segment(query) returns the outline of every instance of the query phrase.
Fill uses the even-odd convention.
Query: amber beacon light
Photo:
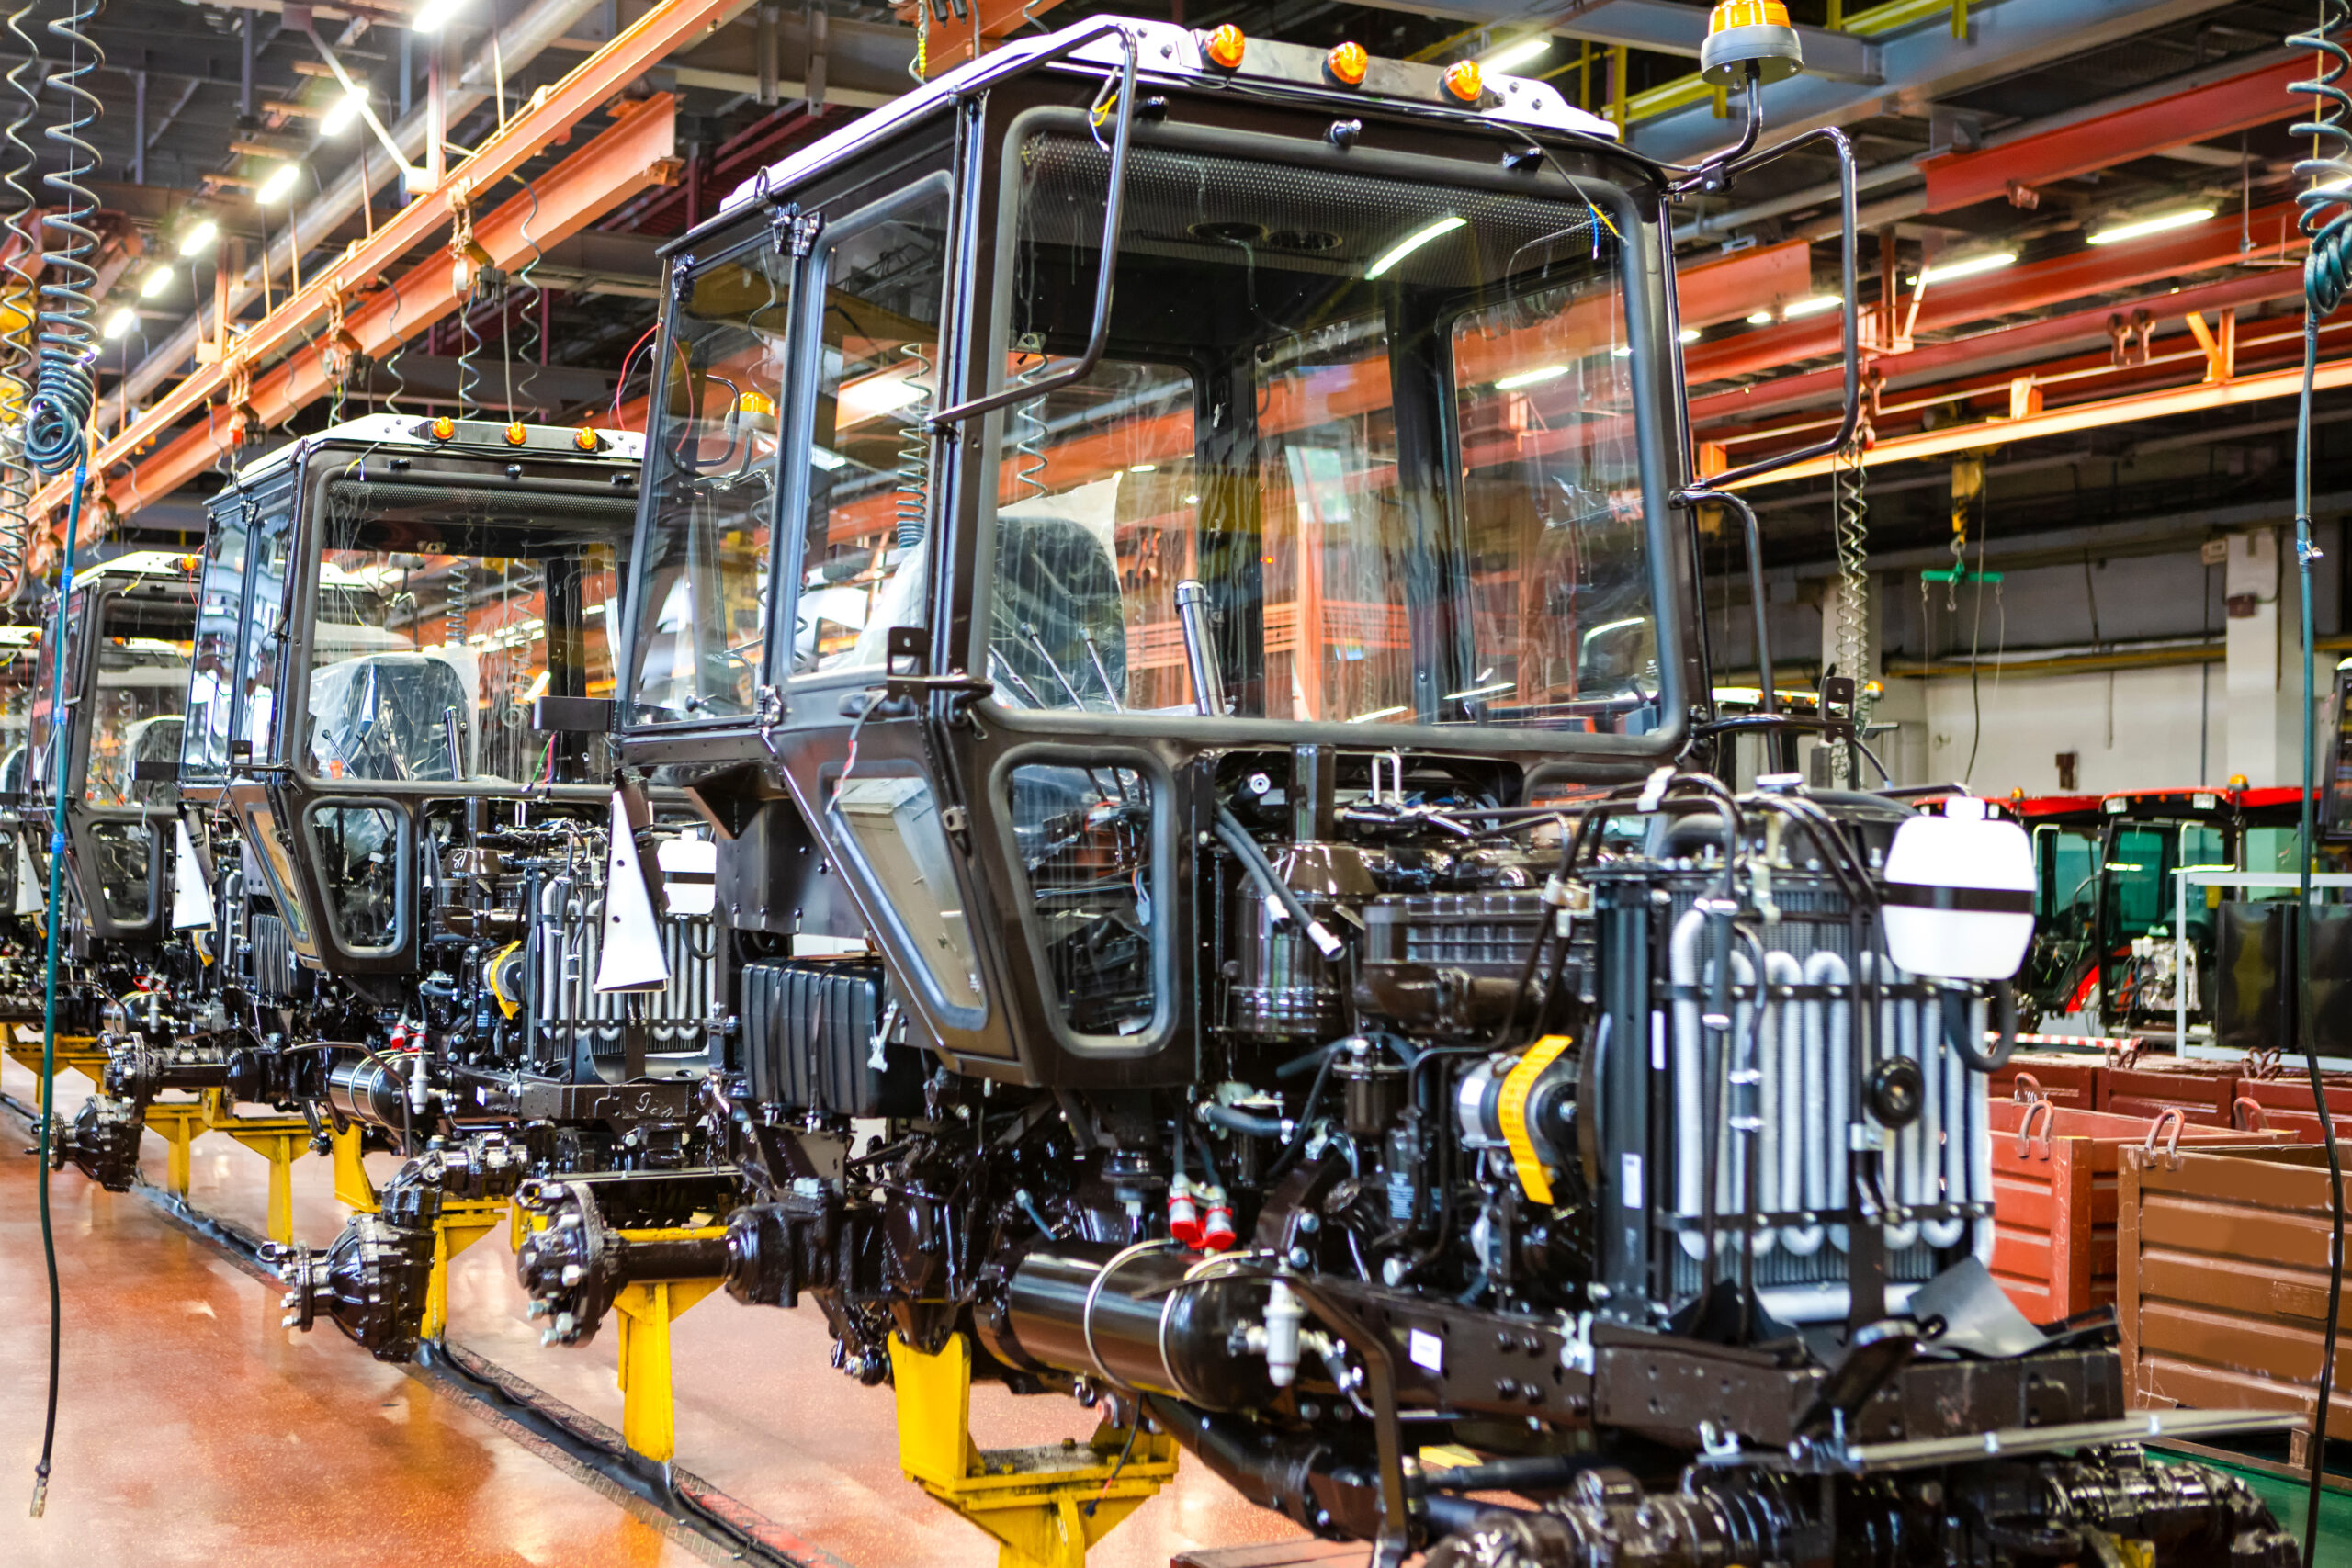
[[[1348,86],[1361,85],[1367,73],[1371,58],[1364,47],[1352,41],[1346,41],[1334,46],[1328,51],[1325,62],[1327,70],[1334,80]]]
[[[1767,85],[1793,76],[1803,70],[1801,41],[1782,0],[1724,0],[1713,7],[1701,53],[1702,76],[1708,85],[1721,88],[1738,87],[1750,79]]]
[[[1463,102],[1476,104],[1483,92],[1483,71],[1476,61],[1464,60],[1449,66],[1443,75],[1444,85],[1453,96]]]
[[[1238,27],[1228,24],[1218,27],[1210,33],[1204,47],[1204,53],[1210,64],[1226,71],[1238,70],[1243,61],[1247,48],[1247,37]]]

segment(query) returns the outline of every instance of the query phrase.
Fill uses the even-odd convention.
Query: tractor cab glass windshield
[[[103,807],[133,807],[171,800],[180,752],[195,628],[193,592],[143,584],[132,590],[80,593],[73,610],[85,614],[94,602],[100,618],[94,642],[95,668],[78,691],[69,679],[68,702],[86,737],[81,775],[68,785],[85,803]],[[32,785],[45,793],[54,765],[49,756],[49,641],[44,638],[28,731]],[[138,777],[141,763],[159,764],[171,774],[144,780]]]
[[[585,777],[557,738],[530,728],[529,705],[543,695],[611,698],[616,688],[607,629],[616,611],[617,567],[635,510],[628,495],[535,491],[509,498],[492,489],[435,485],[424,474],[413,483],[336,477],[326,481],[317,570],[305,615],[311,655],[297,762],[321,780],[523,785]],[[277,694],[260,689],[246,699],[264,712],[279,705]]]
[[[674,311],[656,379],[658,402],[649,418],[657,434],[647,453],[646,481],[653,498],[630,698],[639,716],[659,720],[724,717],[752,713],[767,604],[777,406],[790,314],[790,258],[765,243],[700,270]]]
[[[1364,724],[1483,725],[1633,734],[1656,728],[1661,689],[1657,611],[1637,461],[1622,202],[1613,216],[1557,179],[1520,192],[1236,159],[1177,142],[1136,149],[1129,170],[1108,355],[1086,380],[1004,413],[985,670],[1010,707],[1185,711],[1196,704],[1179,616],[1179,584],[1204,584],[1226,686],[1218,706],[1240,717]],[[1026,135],[1016,145],[1017,227],[1001,294],[1006,378],[1040,378],[1082,349],[1091,322],[1109,157],[1081,128]]]

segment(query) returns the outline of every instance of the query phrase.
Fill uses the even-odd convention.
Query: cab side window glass
[[[938,406],[939,337],[947,252],[948,205],[944,189],[871,221],[851,214],[821,252],[824,291],[820,329],[808,514],[788,662],[796,675],[883,663],[890,627],[923,625],[927,582],[922,546],[933,480],[931,435],[923,422]]]

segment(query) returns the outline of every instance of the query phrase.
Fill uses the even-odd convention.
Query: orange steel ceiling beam
[[[1742,318],[1759,309],[1768,309],[1812,296],[1811,247],[1807,241],[1792,240],[1775,245],[1756,247],[1723,257],[1678,266],[1677,293],[1681,325],[1699,328]]]
[[[514,267],[529,257],[533,240],[543,247],[576,232],[639,191],[676,178],[674,96],[662,95],[624,107],[617,123],[534,182],[532,192],[518,195],[475,222],[474,237],[499,267]],[[368,356],[379,359],[458,308],[460,299],[453,268],[446,255],[437,253],[350,309],[345,325]],[[107,491],[120,513],[127,515],[144,499],[156,499],[213,466],[238,439],[226,417],[198,426],[107,481]],[[249,402],[265,424],[276,424],[332,390],[332,377],[319,345],[300,348],[251,385]]]
[[[972,57],[973,15],[968,11],[963,17],[942,23],[934,13],[929,28],[925,78],[933,78]],[[1061,0],[967,0],[978,16],[979,33],[984,45],[1001,41],[1021,28],[1026,20],[1060,4]],[[928,0],[913,0],[913,4],[896,7],[896,14],[911,27],[917,20],[916,11]]]
[[[1877,356],[1871,366],[1884,375],[1889,397],[1924,378],[1961,371],[1997,357],[2017,357],[2104,336],[2109,318],[2144,310],[2161,325],[2178,322],[2186,313],[2254,306],[2301,295],[2303,276],[2299,266],[2269,266],[2211,283],[2113,303],[1940,343],[1920,344],[1906,353]],[[1819,403],[1835,403],[1843,392],[1843,367],[1833,366],[1692,399],[1690,407],[1692,426],[1705,428],[1731,422],[1748,423],[1772,413]]]
[[[1948,331],[1996,317],[2041,310],[2096,294],[2109,293],[2258,259],[2278,259],[2281,233],[2299,250],[2293,205],[2282,203],[2256,211],[2246,222],[2256,249],[2241,252],[2242,221],[2235,214],[2217,217],[2177,231],[2115,246],[2093,247],[2042,262],[2022,264],[1958,282],[1928,286],[1914,332]],[[1838,312],[1826,311],[1820,315],[1691,347],[1685,353],[1686,379],[1692,386],[1770,370],[1842,350]]]
[[[220,360],[201,366],[96,450],[91,465],[93,473],[124,461],[230,387],[295,347],[303,333],[328,317],[334,301],[347,297],[447,226],[458,209],[517,170],[547,146],[563,141],[589,113],[608,103],[667,55],[713,31],[749,0],[663,0],[487,137],[472,155],[448,171],[439,187],[402,207],[233,342]],[[71,479],[59,479],[40,490],[30,512],[37,519],[54,513],[66,501]]]
[[[1901,461],[1928,459],[1994,446],[2101,428],[2121,422],[2165,417],[2294,396],[2301,390],[2302,368],[2295,367],[2217,383],[2200,384],[2093,401],[2018,418],[1998,418],[1883,440],[1866,451],[1861,466],[1877,468]],[[1740,490],[1832,473],[1838,460],[1833,457],[1803,462],[1733,487]],[[2352,386],[2352,358],[2342,358],[2319,366],[2315,385],[2323,391]]]
[[[2305,115],[2312,100],[2289,93],[2289,84],[2311,77],[2313,66],[2299,57],[2163,98],[1973,152],[1947,154],[1926,161],[1927,212],[1941,213],[2004,196],[2012,184],[2033,186],[2098,170],[2180,145]]]

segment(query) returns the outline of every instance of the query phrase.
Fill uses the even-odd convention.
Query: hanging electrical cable
[[[386,321],[386,329],[392,338],[391,351],[380,363],[380,367],[391,383],[384,400],[386,410],[397,418],[401,414],[401,401],[406,391],[405,378],[399,366],[406,351],[405,336],[398,331],[404,298],[396,281],[390,286],[391,308]]]
[[[453,202],[451,249],[459,299],[456,321],[462,344],[458,358],[459,416],[469,419],[478,416],[480,375],[477,361],[482,344],[481,335],[473,319],[477,307],[494,292],[503,280],[486,250],[474,238],[470,204],[464,201]]]
[[[2289,47],[2311,50],[2315,56],[2313,78],[2290,84],[2290,92],[2314,99],[2312,116],[2290,128],[2292,136],[2312,138],[2312,156],[2297,163],[2293,174],[2312,183],[2297,194],[2301,231],[2308,239],[2303,373],[2296,431],[2296,548],[2300,593],[2301,654],[2301,805],[2297,859],[2295,1016],[2328,1167],[2332,1224],[2329,1255],[2330,1281],[2311,1439],[2303,1556],[2305,1568],[2314,1563],[2343,1288],[2346,1212],[2342,1166],[2315,1043],[2311,990],[2315,768],[2313,561],[2320,556],[2311,532],[2312,417],[2321,323],[2341,305],[2352,282],[2352,96],[2341,83],[2352,62],[2345,39],[2352,30],[2352,0],[2320,0],[2313,31],[2288,38]]]
[[[22,133],[38,113],[38,92],[29,76],[38,67],[39,51],[23,25],[34,8],[28,0],[8,16],[7,22],[24,54],[6,73],[6,84],[16,96],[17,110],[2,132],[7,144],[6,167],[0,167],[0,190],[6,193],[9,243],[5,308],[8,322],[0,335],[0,597],[16,599],[26,584],[25,561],[30,540],[30,505],[36,486],[23,446],[24,421],[33,387],[36,261],[40,250],[32,194],[27,183],[37,163],[35,152]]]
[[[1031,499],[1046,494],[1048,487],[1036,477],[1048,467],[1043,445],[1047,428],[1039,409],[1040,400],[1031,399],[1015,405],[1011,417],[1015,434],[1012,479],[1024,489],[1021,499]],[[1029,358],[1029,362],[1014,378],[1023,386],[1033,384],[1044,376],[1047,363],[1041,335],[1027,333],[1021,337],[1015,352]]]
[[[1837,621],[1837,661],[1839,672],[1853,679],[1855,691],[1854,718],[1858,733],[1866,731],[1871,703],[1869,694],[1867,507],[1863,455],[1868,439],[1866,430],[1838,455],[1833,478],[1836,513],[1835,540],[1838,570],[1838,604]],[[1832,748],[1833,776],[1841,786],[1857,786],[1860,781],[1848,776],[1850,761],[1844,748]]]
[[[45,136],[65,149],[65,168],[43,176],[46,186],[62,197],[62,209],[43,213],[42,225],[64,238],[64,244],[46,250],[37,335],[39,362],[35,391],[27,412],[24,441],[29,461],[41,474],[53,477],[77,466],[84,457],[86,427],[95,404],[95,288],[99,276],[92,261],[99,238],[90,224],[97,203],[85,181],[96,172],[99,159],[86,134],[104,108],[85,82],[104,64],[104,54],[83,30],[96,11],[96,0],[75,0],[74,10],[47,23],[51,35],[63,45],[65,68],[51,73],[45,85],[67,103],[66,119],[45,129]]]
[[[544,417],[547,411],[535,400],[533,390],[537,367],[537,356],[545,350],[545,329],[539,315],[544,306],[544,291],[535,283],[534,270],[543,258],[542,249],[531,233],[531,223],[538,212],[536,193],[532,181],[524,178],[521,182],[530,207],[519,226],[519,235],[528,249],[528,255],[513,277],[513,289],[520,294],[526,329],[521,352],[524,372],[519,394],[523,404],[530,408],[535,416]]]
[[[908,364],[902,378],[907,389],[925,394],[910,404],[910,423],[900,425],[898,470],[894,488],[896,516],[895,543],[899,549],[911,548],[921,544],[924,536],[928,503],[929,459],[931,433],[927,422],[933,401],[929,378],[933,366],[923,343],[910,342],[901,345],[901,353]]]

